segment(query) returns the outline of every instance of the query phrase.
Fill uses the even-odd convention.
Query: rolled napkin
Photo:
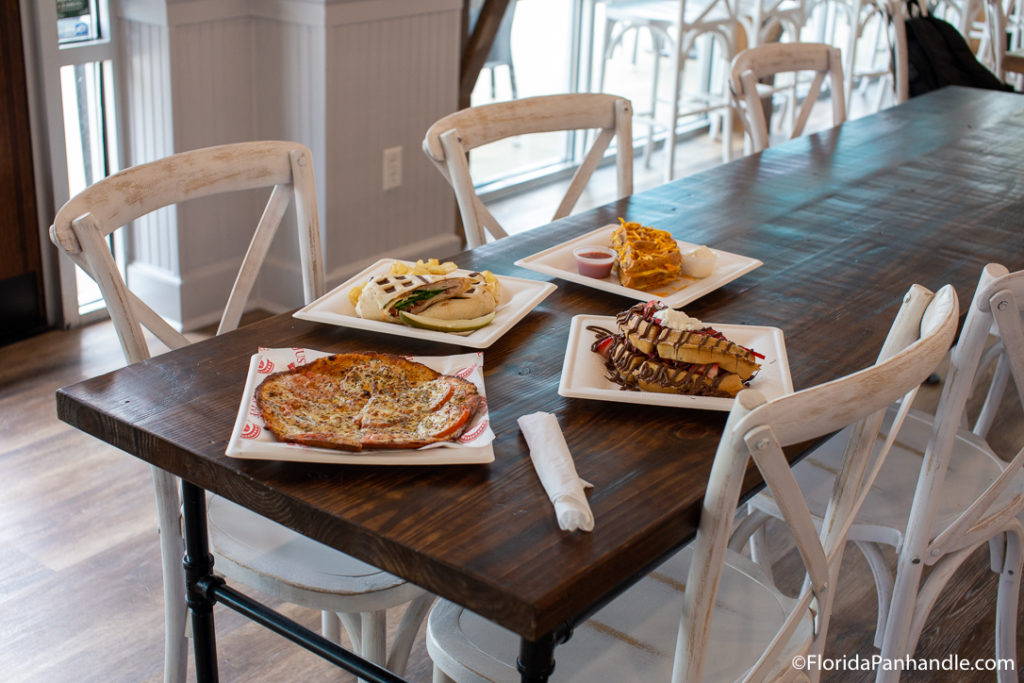
[[[571,455],[555,416],[550,413],[538,412],[518,418],[518,423],[529,447],[531,459],[543,486],[554,506],[560,528],[569,531],[592,531],[594,527],[594,517],[583,490],[592,485],[578,478]]]

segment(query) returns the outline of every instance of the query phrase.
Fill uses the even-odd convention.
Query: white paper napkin
[[[556,418],[552,413],[537,412],[519,418],[518,423],[529,447],[531,459],[543,486],[554,506],[560,528],[569,531],[592,531],[594,527],[594,518],[584,492],[591,485],[578,477],[572,458]]]

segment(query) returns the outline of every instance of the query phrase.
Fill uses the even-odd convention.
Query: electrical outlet
[[[402,146],[395,146],[383,150],[383,190],[385,191],[399,187],[402,183]]]

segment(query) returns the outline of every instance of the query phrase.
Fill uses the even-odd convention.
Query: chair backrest
[[[761,79],[783,73],[815,72],[808,91],[794,123],[790,136],[794,138],[802,135],[812,109],[818,99],[824,78],[829,77],[833,125],[837,126],[845,121],[846,113],[840,49],[828,45],[816,43],[769,43],[745,50],[737,55],[732,62],[730,85],[733,101],[745,129],[750,138],[754,153],[770,146],[769,129],[757,83]]]
[[[950,355],[950,365],[936,411],[935,428],[925,454],[908,525],[905,543],[907,549],[930,564],[937,558],[989,538],[1000,525],[1024,509],[1024,497],[1018,495],[1008,500],[1002,495],[1024,464],[1024,447],[1020,448],[981,495],[944,529],[933,529],[933,522],[956,438],[968,400],[978,385],[987,347],[996,350],[999,358],[979,419],[979,424],[985,422],[987,413],[994,412],[1006,386],[1007,379],[1012,378],[1022,405],[1024,400],[1024,271],[1009,273],[1003,265],[991,264],[984,269],[956,345]],[[999,337],[996,346],[989,345],[990,333]],[[988,428],[975,426],[975,433]]]
[[[98,284],[129,364],[149,357],[150,352],[142,329],[143,325],[171,349],[186,345],[191,342],[129,290],[115,262],[107,238],[112,232],[147,214],[164,207],[207,196],[273,186],[268,203],[258,223],[222,315],[217,334],[236,328],[273,238],[293,196],[295,200],[305,301],[310,302],[324,292],[324,275],[312,157],[307,147],[293,142],[265,141],[231,144],[186,152],[124,170],[101,180],[72,198],[58,211],[50,230],[51,240]]]
[[[486,242],[485,230],[497,239],[508,234],[483,204],[476,193],[470,172],[467,153],[480,146],[515,136],[546,132],[599,130],[598,134],[575,174],[552,219],[558,219],[570,214],[613,139],[617,138],[617,192],[619,198],[631,195],[633,186],[632,109],[629,100],[609,94],[579,93],[528,98],[467,108],[444,117],[433,124],[426,133],[423,143],[425,153],[453,187],[464,226],[468,247],[476,247]]]
[[[813,612],[815,625],[812,653],[822,653],[847,532],[887,452],[884,447],[868,470],[886,407],[902,396],[906,406],[918,387],[942,360],[954,337],[959,316],[955,291],[948,285],[935,294],[915,284],[907,294],[875,364],[854,374],[768,401],[756,390],[741,391],[731,412],[712,467],[687,583],[672,681],[701,680],[713,609],[742,483],[750,460],[754,461],[790,527],[808,574],[805,587],[774,640],[745,678],[762,681],[777,664],[783,647],[798,625]],[[850,425],[852,432],[821,529],[817,530],[782,448],[816,439]]]

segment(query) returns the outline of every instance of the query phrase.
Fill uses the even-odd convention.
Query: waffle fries
[[[680,270],[682,263],[682,256],[675,240],[670,233],[633,222],[627,222],[620,218],[621,225],[612,233],[612,245],[617,253],[618,275],[620,283],[626,287],[646,291],[668,283],[680,277]]]

